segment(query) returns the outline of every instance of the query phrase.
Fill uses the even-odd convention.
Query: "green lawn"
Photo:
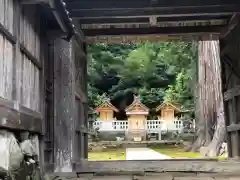
[[[126,158],[125,149],[115,149],[111,150],[102,152],[89,152],[88,155],[88,159],[93,161],[110,160],[125,160]]]
[[[186,152],[183,148],[179,147],[174,147],[174,146],[172,147],[155,147],[155,148],[153,147],[152,149],[158,152],[169,156],[169,157],[176,158],[202,158],[199,152]],[[220,160],[224,160],[227,158],[224,156],[218,156],[220,157],[216,157],[216,159]]]
[[[200,153],[196,152],[186,152],[183,148],[175,147],[163,147],[159,148],[151,148],[154,150],[158,152],[166,155],[173,158],[201,158]]]

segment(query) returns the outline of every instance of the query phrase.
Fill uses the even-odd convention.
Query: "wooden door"
[[[162,119],[165,120],[173,120],[174,118],[174,110],[172,109],[164,109],[162,113]]]
[[[136,116],[132,115],[134,116],[129,117],[129,129],[134,130],[144,129],[145,125],[144,127],[145,117],[141,115],[142,116],[138,115],[140,116],[134,115]]]

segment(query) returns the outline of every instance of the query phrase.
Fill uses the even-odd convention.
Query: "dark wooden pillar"
[[[59,38],[54,41],[54,101],[54,158],[55,156],[54,165],[54,171],[59,172],[72,172],[72,162],[74,151],[74,144],[75,128],[74,130],[75,124],[75,87],[74,64],[74,60],[72,57],[72,43],[66,41]]]
[[[224,104],[225,120],[227,135],[228,150],[228,154],[230,158],[240,157],[240,122],[239,118],[240,114],[240,67],[239,59],[240,57],[239,53],[240,47],[240,39],[239,35],[240,29],[239,19],[239,15],[234,15],[230,22],[228,27],[225,30],[221,37],[220,42],[220,51],[222,67],[223,94]]]
[[[75,87],[76,93],[76,134],[75,138],[76,144],[76,150],[74,156],[75,165],[80,164],[80,165],[82,169],[88,156],[88,119],[87,114],[88,110],[87,97],[87,60],[85,44],[84,42],[76,37],[73,41],[73,45],[75,64],[75,71],[76,89]]]
[[[83,89],[83,93],[84,93],[86,97],[88,97],[87,94],[87,90],[88,92],[87,87],[87,47],[86,43],[83,43],[83,51],[85,55],[84,57],[83,70],[83,83],[84,81]],[[85,103],[83,103],[84,111],[83,119],[84,123],[84,125],[88,130],[88,106],[87,99]],[[88,159],[88,134],[86,133],[84,133],[84,158],[87,159]]]

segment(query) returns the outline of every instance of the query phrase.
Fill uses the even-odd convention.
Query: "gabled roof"
[[[176,111],[181,112],[182,111],[180,107],[181,106],[176,103],[168,102],[163,102],[163,103],[159,105],[156,109],[156,111],[160,111],[164,106],[168,105],[173,107]]]
[[[104,102],[99,106],[96,108],[95,109],[96,112],[100,112],[102,110],[110,109],[116,112],[119,112],[117,108],[111,104],[110,99],[108,99],[106,98]]]
[[[149,108],[145,106],[145,105],[141,103],[140,98],[136,96],[134,96],[134,100],[125,110],[126,114],[134,114],[130,112],[138,112],[138,114],[148,114],[149,112]],[[137,110],[134,108],[138,108],[139,111],[135,111]]]

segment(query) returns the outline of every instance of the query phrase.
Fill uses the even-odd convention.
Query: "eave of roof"
[[[97,112],[101,111],[101,109],[106,103],[110,108],[110,109],[116,112],[119,112],[117,108],[110,103],[109,101],[106,101],[104,102],[96,108],[95,109],[96,113]]]
[[[149,108],[142,103],[140,102],[139,98],[135,98],[133,102],[131,102],[133,103],[129,105],[125,110],[126,112],[130,112],[131,106],[132,108],[135,104],[139,104],[145,111],[145,112],[149,112]]]
[[[66,38],[65,39],[69,41],[72,37],[75,33],[76,35],[75,27],[72,21],[72,18],[70,18],[68,10],[66,8],[66,3],[62,0],[29,0],[22,3],[29,4],[44,4],[48,6],[42,6],[45,8],[49,11],[52,12],[53,15],[60,27],[63,32],[64,33],[66,34]]]
[[[61,15],[62,19],[63,22],[67,29],[67,34],[69,35],[65,38],[68,40],[72,39],[71,38],[75,33],[75,27],[72,21],[72,19],[69,15],[69,11],[66,8],[66,3],[62,0],[54,0],[55,5],[55,9],[58,10],[60,15]]]
[[[163,102],[163,103],[159,105],[156,109],[156,111],[162,110],[160,109],[165,105],[169,105],[173,107],[173,108],[179,112],[183,111],[180,109],[182,108],[177,107],[179,106],[175,104],[170,102]]]

